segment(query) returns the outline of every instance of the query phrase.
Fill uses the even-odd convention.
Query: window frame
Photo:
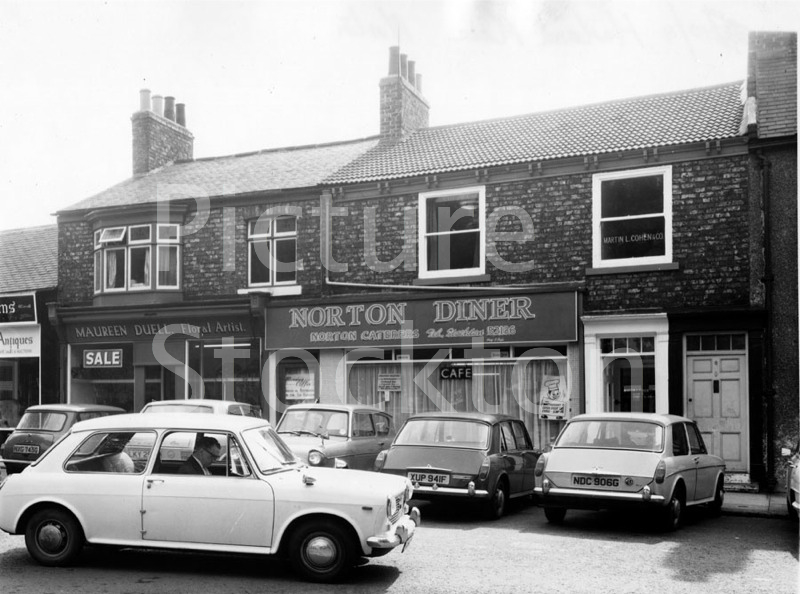
[[[248,288],[294,286],[298,284],[297,274],[299,270],[297,258],[298,230],[298,215],[277,215],[266,218],[251,219],[247,221],[247,278]],[[277,258],[277,243],[286,241],[294,241],[294,278],[290,280],[278,281],[277,276],[278,272],[275,265]],[[253,264],[252,259],[256,244],[267,244],[270,260],[268,267],[270,279],[266,282],[253,282]],[[277,223],[278,219],[293,219],[295,228],[291,231],[277,231]],[[257,226],[269,222],[267,232],[254,232]]]
[[[486,268],[486,186],[471,186],[467,187],[419,193],[418,200],[418,274],[420,279],[443,279],[484,275]],[[427,233],[427,208],[428,200],[453,196],[463,195],[466,194],[477,194],[478,198],[479,251],[477,267],[441,270],[428,270],[428,237],[467,233],[456,231]],[[475,232],[471,230],[467,232]]]
[[[592,175],[592,260],[594,268],[608,268],[624,266],[641,266],[667,264],[673,263],[673,215],[672,211],[673,195],[673,173],[671,165],[637,169],[598,173]],[[664,254],[659,256],[647,256],[611,259],[606,260],[602,259],[602,242],[601,223],[608,221],[619,221],[654,218],[658,216],[664,216]],[[661,213],[653,212],[646,214],[621,217],[602,217],[602,184],[606,181],[655,176],[659,174],[662,178],[663,198],[663,207]]]

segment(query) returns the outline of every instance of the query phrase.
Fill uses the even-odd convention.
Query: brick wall
[[[93,259],[93,231],[91,223],[85,222],[64,222],[58,224],[58,302],[64,304],[91,303],[93,292],[94,266]]]

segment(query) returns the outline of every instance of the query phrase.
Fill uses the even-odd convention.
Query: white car
[[[144,406],[140,412],[145,413],[183,412],[240,415],[261,418],[261,411],[253,405],[241,402],[212,399],[175,399],[173,400],[151,401]]]
[[[540,457],[535,470],[536,484],[534,494],[539,504],[543,506],[547,520],[552,523],[562,522],[568,509],[648,508],[657,515],[663,528],[673,530],[680,526],[685,506],[707,504],[715,515],[721,513],[724,497],[724,460],[708,453],[697,425],[690,419],[676,415],[622,412],[578,415],[570,420],[560,433],[551,450]]]
[[[83,544],[284,555],[301,576],[311,581],[333,581],[341,577],[363,557],[377,557],[409,544],[419,520],[419,510],[407,507],[414,490],[406,478],[361,471],[308,467],[298,460],[266,420],[235,415],[161,414],[121,414],[76,424],[67,435],[23,473],[11,475],[0,485],[0,529],[11,534],[24,534],[29,553],[41,565],[67,566],[79,553]]]

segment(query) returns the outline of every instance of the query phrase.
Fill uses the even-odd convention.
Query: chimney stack
[[[193,136],[185,126],[185,105],[181,103],[176,105],[174,97],[168,96],[165,101],[161,95],[154,95],[151,100],[150,90],[143,88],[140,92],[140,101],[139,110],[131,116],[132,126],[133,170],[134,175],[140,175],[176,161],[193,159]]]
[[[421,75],[416,73],[416,62],[408,60],[407,54],[401,54],[399,46],[391,46],[390,50],[388,75],[380,80],[380,128],[381,142],[397,142],[418,129],[428,127],[429,117],[429,105],[421,93]]]

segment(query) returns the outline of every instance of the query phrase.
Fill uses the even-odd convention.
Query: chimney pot
[[[186,126],[185,109],[185,104],[179,102],[176,106],[176,123],[184,127]]]
[[[415,61],[409,60],[407,63],[408,77],[407,77],[412,86],[416,86],[415,63]]]
[[[164,107],[163,97],[160,95],[154,95],[152,98],[152,110],[155,114],[163,117],[163,105]]]
[[[150,93],[151,93],[149,89],[140,89],[140,111],[150,111],[151,108],[150,103],[151,99],[150,98]]]
[[[400,54],[400,73],[402,77],[407,80],[408,79],[407,56],[406,54]]]
[[[175,98],[171,96],[165,97],[164,112],[164,117],[172,121],[175,121]]]
[[[391,76],[399,74],[399,61],[400,59],[399,54],[400,50],[399,46],[393,46],[389,48],[390,52],[389,66],[389,70],[388,74]]]

